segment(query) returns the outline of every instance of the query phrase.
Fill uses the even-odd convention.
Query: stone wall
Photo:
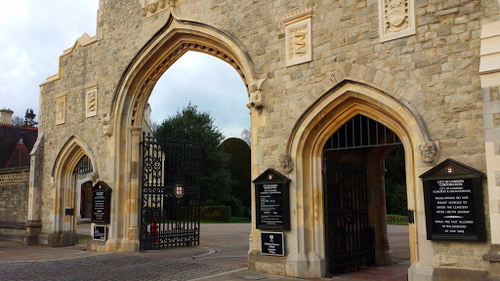
[[[17,168],[13,169],[4,169],[0,170],[0,239],[9,239],[20,240],[24,230],[28,207],[29,185],[29,168]]]
[[[266,102],[264,109],[252,111],[252,130],[256,136],[252,139],[253,167],[253,178],[268,168],[279,169],[279,154],[287,153],[286,148],[294,127],[308,109],[336,86],[348,79],[373,88],[413,109],[423,120],[428,130],[430,139],[439,143],[439,162],[452,158],[486,173],[485,138],[482,97],[479,70],[482,25],[500,20],[500,8],[497,0],[472,1],[468,0],[415,0],[416,33],[382,43],[380,38],[379,5],[384,1],[370,0],[340,0],[336,1],[314,0],[179,0],[172,12],[176,18],[199,22],[231,34],[248,54],[255,70],[255,79],[267,78],[261,87]],[[117,169],[127,164],[125,155],[118,163],[115,147],[126,146],[129,136],[109,133],[115,127],[129,124],[113,124],[112,114],[116,103],[120,78],[143,46],[167,23],[170,15],[168,10],[152,15],[143,16],[140,0],[106,0],[101,2],[95,42],[88,45],[77,43],[60,58],[60,70],[58,79],[52,78],[42,85],[40,100],[40,131],[45,133],[44,167],[54,167],[59,152],[72,136],[77,136],[88,146],[95,158],[100,178],[112,186],[117,180]],[[287,67],[286,60],[285,28],[282,19],[292,13],[311,6],[315,6],[311,25],[312,61]],[[481,261],[481,256],[488,251],[488,242],[471,248],[467,243],[428,242],[422,237],[419,247],[436,253],[435,259],[421,259],[424,264],[432,266],[486,269],[488,264]],[[43,203],[42,232],[48,233],[53,229],[50,217],[54,209],[53,171],[44,171],[42,195]],[[97,90],[98,101],[97,115],[86,117],[86,85],[99,83]],[[422,215],[423,205],[420,183],[415,179],[418,212]],[[58,108],[68,114],[56,115],[56,101],[64,94],[67,102]],[[413,172],[416,177],[432,167],[422,163]],[[485,199],[486,221],[489,227],[488,199]],[[487,182],[496,179],[486,179],[484,194],[488,198]],[[424,233],[422,219],[419,232]],[[413,144],[416,150],[419,144]]]

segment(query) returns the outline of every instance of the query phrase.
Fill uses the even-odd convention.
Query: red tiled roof
[[[32,149],[34,144],[36,141],[38,133],[38,128],[31,127],[27,127],[3,124],[0,124],[0,169],[10,167],[8,168],[17,167],[25,167],[30,165],[30,159],[29,154]],[[21,138],[24,142],[19,144]]]
[[[22,138],[21,138],[18,143],[16,148],[5,168],[10,168],[28,166],[30,165],[30,158],[29,153],[24,143]]]

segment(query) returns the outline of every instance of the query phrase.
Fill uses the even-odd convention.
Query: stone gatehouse
[[[497,250],[500,245],[500,155],[500,4],[497,0],[170,0],[100,0],[95,37],[85,34],[59,57],[59,72],[40,85],[39,144],[32,153],[28,222],[41,222],[41,229],[28,228],[41,244],[55,246],[75,243],[75,210],[79,197],[75,172],[85,158],[90,160],[86,174],[90,182],[106,182],[113,191],[108,239],[105,243],[89,245],[92,249],[113,252],[134,252],[139,250],[140,168],[141,125],[151,91],[162,74],[181,56],[191,50],[217,57],[233,66],[247,87],[251,117],[252,161],[252,179],[270,168],[283,172],[290,180],[290,230],[282,230],[285,242],[285,256],[270,256],[261,254],[261,231],[255,221],[257,206],[253,206],[253,229],[250,237],[249,268],[290,276],[307,277],[324,277],[332,270],[332,238],[327,235],[337,231],[327,219],[331,203],[327,176],[322,176],[328,161],[357,164],[363,171],[365,183],[359,197],[366,201],[366,222],[374,231],[374,264],[389,265],[392,260],[385,219],[384,158],[395,143],[381,142],[378,133],[374,142],[369,139],[378,128],[404,146],[405,154],[411,254],[410,280],[479,280],[500,274]],[[426,205],[423,184],[419,176],[449,159],[485,174],[481,179],[486,241],[428,240]],[[360,140],[348,145],[340,137],[343,131],[358,132]],[[366,125],[349,125],[354,120],[368,120]],[[352,230],[345,235],[357,235]]]

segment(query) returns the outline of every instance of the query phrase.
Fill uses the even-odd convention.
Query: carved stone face
[[[279,156],[280,167],[281,167],[283,173],[287,174],[293,171],[293,162],[290,155],[288,154],[283,154]]]
[[[422,161],[427,164],[429,164],[433,163],[436,158],[437,154],[437,150],[435,144],[431,141],[427,141],[425,144],[421,145],[420,144],[421,155]]]

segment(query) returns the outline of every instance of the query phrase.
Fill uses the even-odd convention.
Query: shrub
[[[200,207],[200,218],[201,220],[210,221],[216,221],[229,222],[231,217],[231,207],[227,206],[207,206],[203,207]]]

